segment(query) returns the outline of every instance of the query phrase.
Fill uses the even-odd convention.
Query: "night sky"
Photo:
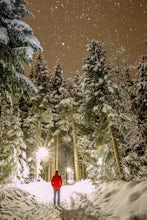
[[[57,60],[60,59],[64,77],[74,76],[77,70],[81,71],[82,66],[86,55],[86,45],[90,43],[93,39],[102,42],[108,50],[122,46],[126,49],[126,52],[129,56],[129,63],[134,64],[136,60],[139,60],[142,54],[147,54],[147,46],[144,44],[147,39],[147,0],[94,0],[28,0],[27,9],[33,13],[34,17],[28,18],[26,21],[32,28],[35,35],[40,41],[43,48],[43,52],[44,58],[47,62],[49,68],[52,72]]]

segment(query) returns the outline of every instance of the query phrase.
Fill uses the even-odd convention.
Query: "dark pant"
[[[60,205],[60,189],[54,189],[54,202],[53,200],[54,204],[55,206],[58,202],[58,205]]]

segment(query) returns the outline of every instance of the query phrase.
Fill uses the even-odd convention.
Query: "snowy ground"
[[[90,180],[86,180],[75,184],[63,186],[61,192],[61,203],[62,209],[54,208],[53,205],[53,191],[50,183],[42,182],[35,182],[28,184],[23,184],[16,187],[11,185],[0,186],[0,220],[20,220],[18,219],[27,220],[78,220],[147,220],[147,181],[141,181],[143,182],[135,181],[125,182],[119,181],[115,181],[107,183],[98,183],[97,185],[93,185]]]

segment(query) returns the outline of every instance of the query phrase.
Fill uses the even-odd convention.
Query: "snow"
[[[53,199],[53,190],[50,182],[40,181],[42,182],[33,182],[29,184],[22,184],[18,186],[23,190],[25,190],[33,195],[35,195],[37,199],[38,202],[45,203],[52,203]],[[61,194],[61,200],[63,200],[65,204],[64,205],[68,206],[70,209],[70,204],[69,206],[70,201],[70,197],[76,192],[77,193],[91,193],[94,188],[95,188],[92,184],[92,183],[87,180],[86,181],[82,181],[78,183],[71,185],[65,185],[62,187]]]
[[[102,182],[98,182],[94,184],[89,180],[83,180],[79,182],[71,185],[63,185],[61,189],[61,208],[53,208],[53,190],[50,182],[41,181],[39,182],[33,182],[28,184],[12,185],[8,185],[0,186],[0,219],[3,220],[19,219],[42,220],[52,220],[57,219],[72,220],[76,219],[77,220],[106,220],[104,219],[111,220],[136,220],[134,219],[147,220],[147,181],[127,181],[129,182],[122,181]]]
[[[5,19],[5,21],[8,25],[9,28],[15,30],[16,31],[20,31],[25,32],[23,31],[32,32],[32,29],[29,25],[22,21],[17,19],[9,20],[11,19]]]
[[[119,181],[115,181],[113,182],[100,184],[94,193],[90,195],[89,199],[95,204],[100,206],[102,212],[109,213],[109,219],[131,220],[132,219],[147,219],[147,181],[131,181],[127,182]]]
[[[6,45],[7,45],[9,39],[7,31],[7,29],[3,27],[0,27],[0,42]]]
[[[29,43],[31,46],[37,50],[38,48],[42,50],[42,46],[41,48],[40,43],[36,37],[32,35],[28,35],[24,37],[24,41],[25,43]]]

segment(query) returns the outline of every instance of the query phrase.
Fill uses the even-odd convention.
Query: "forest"
[[[85,50],[85,56],[81,72],[77,72],[73,78],[64,79],[62,65],[58,60],[53,72],[50,71],[43,57],[43,49],[35,36],[31,27],[23,21],[23,17],[30,16],[30,12],[25,9],[26,1],[6,1],[2,0],[0,3],[0,184],[19,182],[24,183],[42,178],[49,182],[55,170],[59,170],[65,181],[70,177],[67,168],[70,168],[71,178],[76,181],[83,179],[89,178],[95,181],[99,179],[104,180],[130,180],[145,179],[147,175],[147,85],[147,55],[142,56],[137,64],[132,66],[128,64],[123,48],[118,49],[110,56],[109,51],[105,50],[102,43],[97,40],[90,41]],[[43,147],[48,150],[48,156],[45,160],[37,159],[37,151]],[[31,65],[31,72],[26,72],[26,65]]]

